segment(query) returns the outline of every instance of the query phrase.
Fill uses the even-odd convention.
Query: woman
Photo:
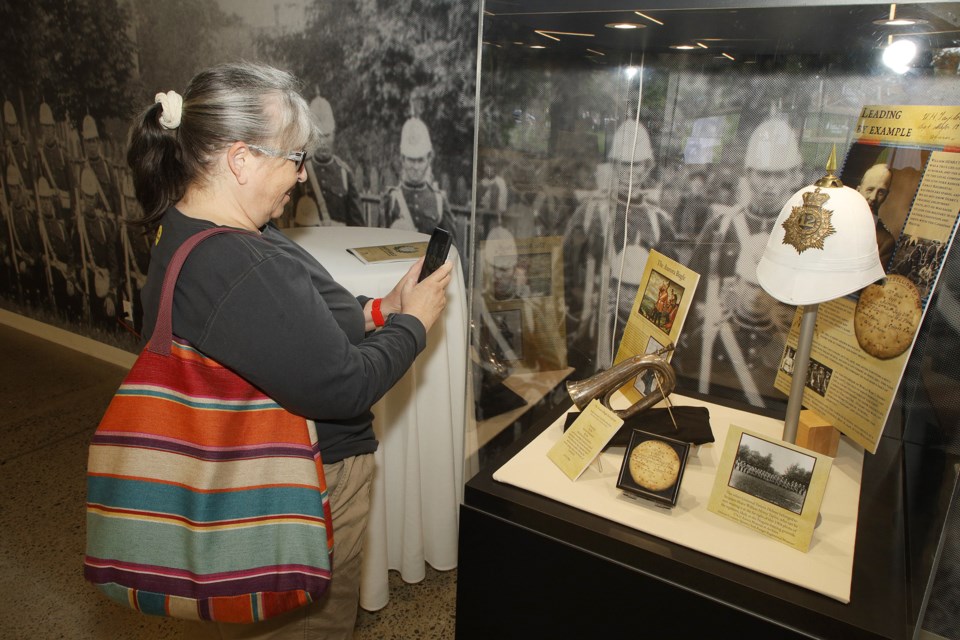
[[[158,227],[144,292],[144,337],[149,338],[155,323],[162,279],[173,253],[188,237],[205,228],[225,226],[252,231],[258,235],[222,234],[204,241],[191,254],[180,275],[174,298],[173,333],[255,385],[291,412],[316,420],[331,502],[336,544],[334,578],[326,598],[303,609],[255,625],[218,625],[220,637],[350,638],[357,613],[363,530],[366,525],[376,444],[370,407],[400,379],[426,344],[426,334],[442,311],[453,265],[448,263],[418,285],[419,261],[382,301],[352,296],[308,253],[281,234],[269,221],[280,217],[296,183],[307,179],[303,160],[317,141],[316,129],[294,78],[283,71],[256,64],[227,64],[204,71],[194,77],[182,98],[173,92],[157,95],[157,102],[144,111],[132,131],[128,159],[146,224]]]

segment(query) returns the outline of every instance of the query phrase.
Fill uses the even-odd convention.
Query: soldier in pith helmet
[[[68,321],[79,321],[81,317],[80,292],[77,286],[76,265],[74,247],[75,240],[70,233],[71,227],[59,216],[60,206],[58,192],[51,188],[45,177],[41,177],[38,182],[39,221],[40,233],[43,244],[43,261],[49,296],[54,313]]]
[[[299,198],[310,198],[317,211],[316,218],[302,216],[298,201],[296,208],[298,214],[293,221],[296,226],[332,226],[337,225],[366,226],[367,222],[364,215],[354,175],[349,166],[334,153],[336,124],[330,103],[323,97],[317,96],[310,104],[310,111],[319,130],[319,143],[306,164],[308,180],[298,186]]]
[[[402,172],[400,184],[389,188],[383,199],[382,206],[383,225],[390,228],[414,230],[429,234],[438,226],[450,231],[457,243],[457,231],[445,193],[432,182],[432,170],[433,148],[429,132],[424,122],[418,118],[409,118],[403,126],[401,133],[400,148]]]
[[[620,265],[614,258],[628,247],[635,246],[647,253],[653,248],[673,258],[673,235],[670,219],[658,203],[658,191],[653,181],[654,157],[649,135],[644,124],[628,119],[618,127],[608,154],[609,189],[601,189],[583,201],[569,221],[564,233],[564,256],[567,309],[567,332],[571,367],[610,367],[615,353],[615,345],[611,339],[613,332],[623,330],[614,325],[615,316],[599,312],[615,304]]]
[[[89,310],[90,318],[94,325],[109,332],[115,332],[119,326],[117,322],[120,276],[120,240],[116,217],[105,207],[97,178],[92,169],[84,167],[81,173],[80,183],[81,191],[80,215],[77,224],[78,246],[81,263],[80,271],[81,283]]]
[[[781,348],[795,308],[776,301],[762,290],[756,280],[756,268],[782,206],[803,183],[802,162],[797,136],[784,117],[774,114],[758,126],[750,136],[744,161],[746,191],[735,205],[716,205],[711,208],[710,219],[699,236],[691,265],[702,277],[695,294],[692,320],[672,361],[680,376],[695,381],[700,392],[721,395],[759,407],[772,407],[786,399],[773,386]]]
[[[71,194],[73,187],[71,160],[56,130],[56,124],[51,107],[44,101],[40,106],[39,117],[41,143],[38,149],[38,164],[39,174],[46,179],[48,185],[54,192],[56,199],[58,217],[65,221],[69,220],[72,205]]]

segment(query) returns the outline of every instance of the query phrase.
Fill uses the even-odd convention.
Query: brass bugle
[[[676,374],[671,365],[657,353],[633,356],[584,380],[567,382],[566,387],[571,398],[576,406],[582,410],[594,399],[599,398],[602,404],[624,420],[657,404],[673,391],[676,385]],[[630,407],[620,410],[613,409],[610,404],[610,399],[615,392],[630,380],[649,370],[659,379],[656,388]]]

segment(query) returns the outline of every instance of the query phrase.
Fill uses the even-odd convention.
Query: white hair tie
[[[162,113],[159,118],[159,122],[162,127],[169,130],[177,129],[181,125],[183,98],[179,94],[172,90],[165,93],[157,93],[155,97],[155,102],[159,102],[162,106]]]

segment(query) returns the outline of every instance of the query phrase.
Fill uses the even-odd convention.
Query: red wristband
[[[385,321],[381,311],[382,298],[374,298],[371,309],[371,316],[375,327],[384,327]]]

